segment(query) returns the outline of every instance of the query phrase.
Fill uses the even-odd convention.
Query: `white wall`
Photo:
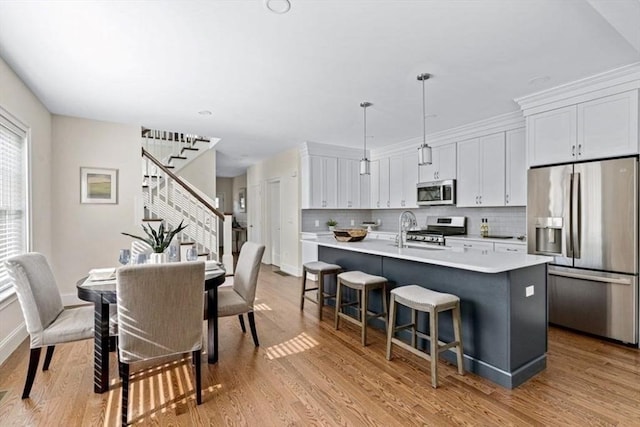
[[[189,182],[213,200],[215,200],[216,194],[216,153],[212,148],[196,158],[179,171],[178,175],[185,178]]]
[[[51,139],[51,116],[47,109],[9,67],[0,57],[0,106],[24,123],[30,130],[31,199],[32,212],[31,225],[32,240],[31,250],[41,252],[50,258],[52,253],[51,232],[52,189],[51,184],[51,176],[52,172],[51,159],[52,144]],[[7,300],[0,302],[0,364],[6,359],[27,335],[20,307],[14,295]]]
[[[219,177],[216,180],[216,194],[224,194],[224,204],[220,206],[220,210],[226,213],[233,213],[233,178]]]
[[[246,227],[247,223],[247,208],[244,212],[240,212],[240,204],[239,195],[240,189],[245,188],[245,202],[247,207],[249,203],[248,197],[247,182],[247,174],[243,174],[233,178],[232,185],[233,205],[232,203],[233,214],[238,222],[242,225]]]
[[[267,181],[280,179],[280,186],[281,216],[282,220],[281,229],[281,270],[293,275],[300,276],[300,244],[299,239],[300,225],[300,201],[299,162],[299,149],[295,147],[250,167],[247,172],[247,190],[250,195],[249,188],[255,185],[260,185],[263,190],[262,204],[258,206],[249,199],[247,205],[250,218],[254,213],[262,216],[262,224],[267,224],[265,217],[266,208],[265,191]],[[271,251],[267,247],[263,261],[270,263],[269,255]],[[266,235],[265,230],[262,230],[262,237]]]
[[[53,172],[52,188],[53,262],[54,272],[65,303],[73,302],[76,295],[76,282],[92,268],[118,265],[118,253],[120,248],[130,247],[131,238],[119,234],[125,232],[141,234],[140,225],[137,221],[134,208],[135,198],[141,198],[141,185],[140,126],[119,124],[54,115],[52,132],[55,149],[52,156]],[[118,204],[80,204],[80,167],[101,167],[118,169]]]

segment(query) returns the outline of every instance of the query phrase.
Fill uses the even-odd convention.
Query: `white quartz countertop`
[[[503,243],[516,244],[526,246],[526,241],[519,240],[515,237],[511,238],[492,238],[488,237],[486,238],[479,235],[465,235],[461,236],[448,236],[444,239],[449,240],[463,240],[482,241],[494,243]]]
[[[315,242],[320,246],[330,247],[357,252],[390,257],[467,270],[485,273],[499,273],[551,262],[553,258],[545,256],[532,255],[521,253],[504,253],[463,248],[452,248],[440,246],[435,246],[427,248],[396,248],[392,242],[386,240],[366,238],[359,242],[338,242],[332,237],[319,237],[315,239],[304,240],[308,242]]]

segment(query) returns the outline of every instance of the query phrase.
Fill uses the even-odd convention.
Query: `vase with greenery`
[[[337,221],[333,219],[329,219],[326,223],[330,231],[333,231],[337,225],[338,223]]]
[[[176,234],[187,228],[187,225],[183,225],[183,220],[176,229],[172,229],[169,227],[165,228],[163,220],[157,230],[156,230],[148,224],[143,224],[142,228],[146,235],[146,237],[142,237],[123,232],[121,234],[140,240],[148,244],[152,249],[155,254],[161,254],[155,257],[155,262],[161,261],[165,260],[163,255],[165,251],[170,245],[172,240]]]

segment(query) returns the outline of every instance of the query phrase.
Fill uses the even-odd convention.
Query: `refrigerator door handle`
[[[563,250],[563,255],[570,258],[573,257],[573,248],[571,235],[573,215],[572,214],[573,204],[572,200],[573,194],[573,173],[568,175],[566,186],[564,186],[566,192],[565,196],[565,200],[569,200],[569,212],[567,217],[565,209],[563,216],[565,216],[564,220],[565,224],[564,224],[563,228],[565,243]]]
[[[581,244],[580,240],[581,226],[581,204],[580,193],[581,181],[580,183],[581,174],[577,172],[573,174],[572,192],[571,201],[572,205],[571,210],[572,213],[571,228],[572,237],[571,235],[573,257],[580,260],[581,252]]]
[[[607,283],[623,285],[632,285],[632,277],[618,278],[606,277],[593,275],[568,272],[553,270],[549,269],[548,274],[552,276],[556,276],[584,280]]]

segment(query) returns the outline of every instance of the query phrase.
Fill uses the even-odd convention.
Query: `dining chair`
[[[224,317],[238,315],[243,333],[246,332],[243,316],[246,312],[248,319],[255,347],[259,346],[259,342],[256,329],[253,309],[260,265],[265,250],[265,246],[251,242],[245,242],[241,248],[233,280],[233,286],[218,288],[218,317]]]
[[[201,380],[202,322],[201,313],[204,295],[202,291],[205,278],[205,262],[182,262],[174,263],[126,266],[118,269],[116,276],[119,369],[122,385],[121,418],[123,426],[127,425],[130,365],[138,362],[158,360],[162,362],[168,356],[190,353],[195,366],[196,392],[196,400],[198,405],[202,403],[201,388]]]
[[[22,399],[28,398],[36,375],[42,348],[47,347],[43,368],[43,372],[48,370],[55,349],[55,345],[75,341],[93,338],[94,314],[94,305],[71,308],[65,308],[62,303],[61,297],[53,274],[45,256],[39,253],[32,252],[12,257],[5,262],[20,304],[30,338],[30,355],[26,381],[23,391]]]

